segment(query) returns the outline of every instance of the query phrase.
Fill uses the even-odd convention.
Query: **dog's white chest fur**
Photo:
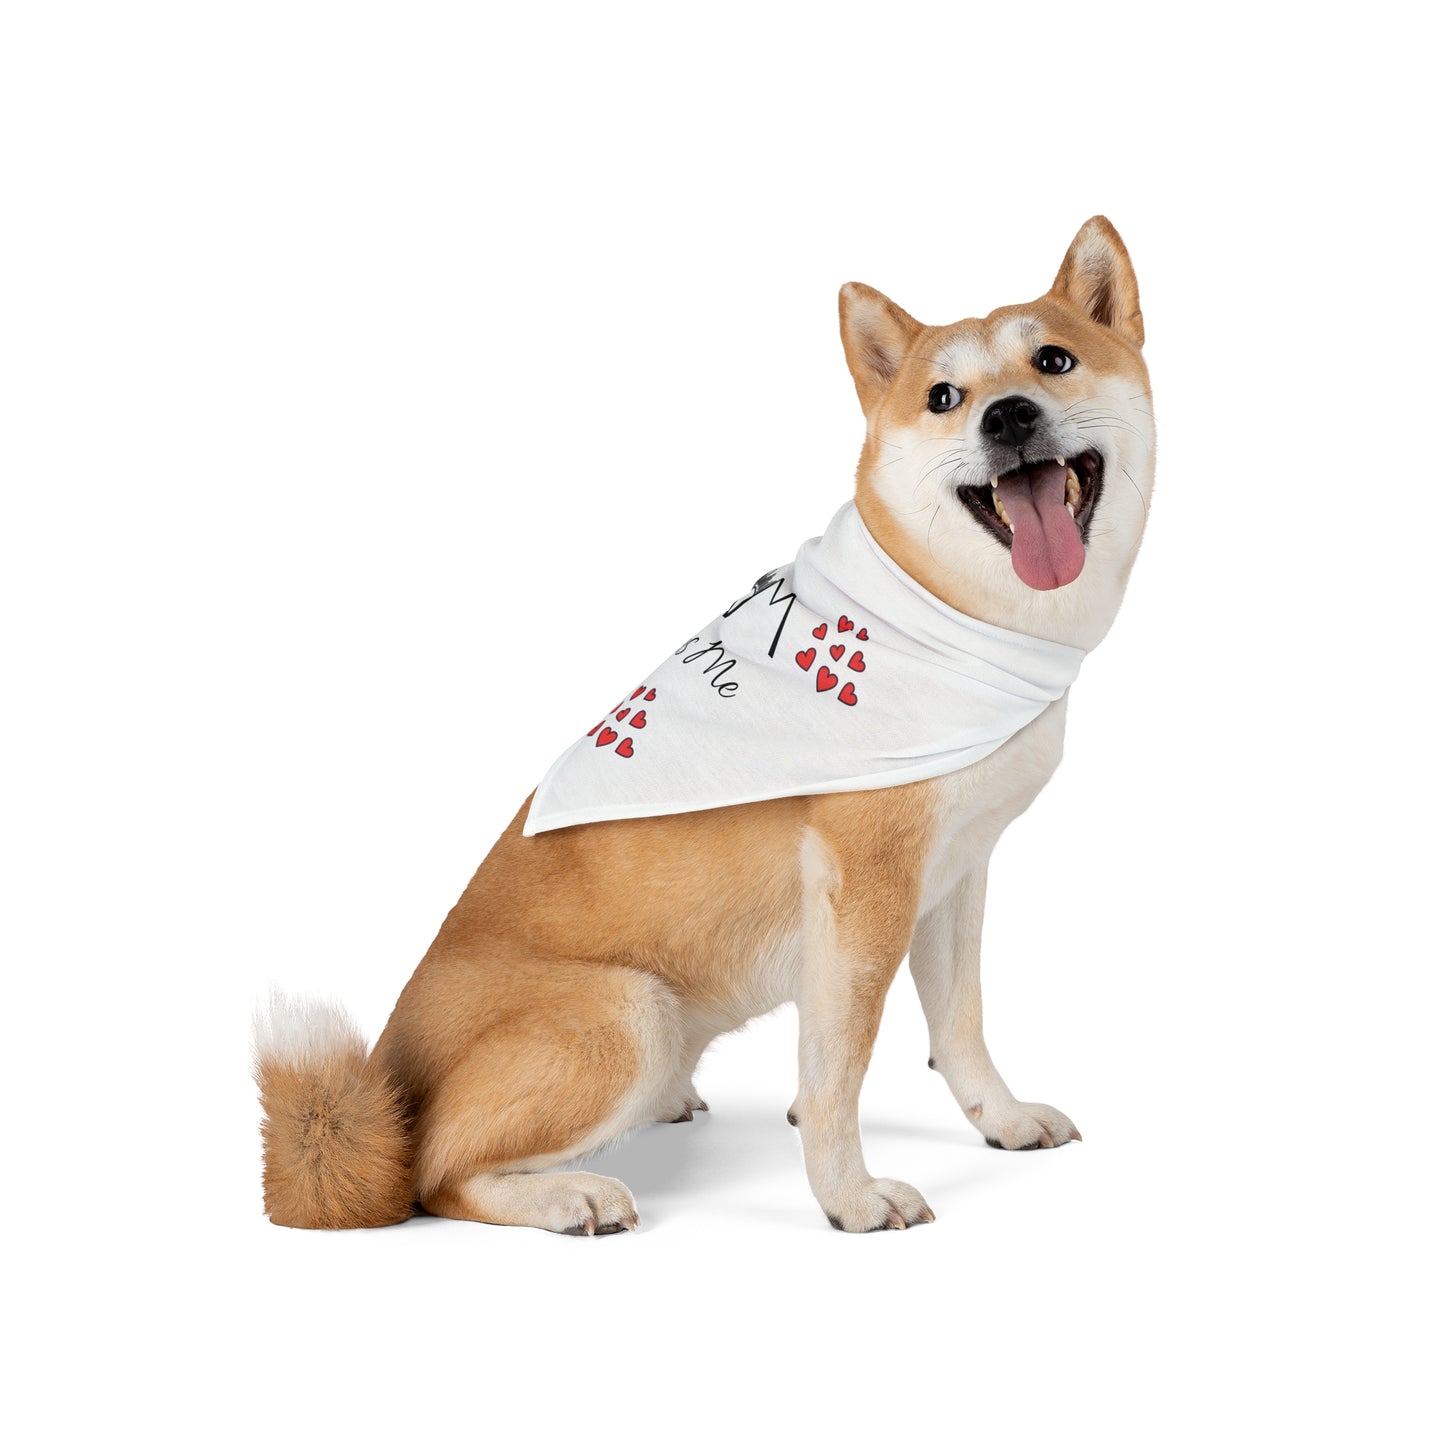
[[[936,833],[925,867],[920,895],[919,916],[926,914],[952,892],[962,878],[985,865],[1004,828],[1028,807],[1055,770],[1062,755],[1067,699],[1066,694],[996,751],[973,766],[943,776],[934,782]]]
[[[936,831],[924,869],[918,913],[920,919],[953,893],[963,877],[985,866],[1005,826],[1027,809],[1057,767],[1062,753],[1068,695],[1051,704],[1037,719],[982,761],[924,784],[934,790]],[[802,923],[755,961],[733,1007],[712,1020],[714,1032],[733,1028],[796,997],[803,947]]]

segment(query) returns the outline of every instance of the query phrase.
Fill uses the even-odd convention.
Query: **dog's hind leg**
[[[701,1097],[693,1077],[703,1054],[716,1036],[715,1026],[695,1022],[684,1028],[684,1038],[675,1079],[664,1101],[664,1106],[656,1121],[676,1123],[692,1121],[695,1112],[709,1112],[709,1106]]]
[[[436,1190],[423,1203],[428,1212],[445,1217],[502,1225],[524,1225],[570,1235],[603,1235],[635,1229],[640,1221],[631,1192],[616,1178],[582,1172],[532,1173],[483,1172]]]
[[[676,1080],[683,1046],[677,999],[664,982],[632,967],[512,960],[494,1012],[479,1020],[480,1028],[425,1099],[418,1112],[414,1177],[421,1204],[431,1214],[495,1224],[528,1225],[561,1233],[604,1234],[635,1228],[639,1218],[631,1194],[620,1181],[588,1172],[542,1172],[598,1150],[639,1125],[656,1119]]]

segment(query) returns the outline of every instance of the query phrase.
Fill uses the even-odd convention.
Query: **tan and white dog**
[[[1030,804],[1061,759],[1066,694],[979,763],[921,782],[570,826],[524,837],[525,804],[478,870],[405,989],[372,1054],[339,1010],[278,1002],[258,1024],[257,1071],[265,1112],[265,1208],[277,1224],[334,1229],[392,1224],[415,1212],[591,1235],[635,1228],[639,1216],[624,1184],[589,1172],[546,1172],[651,1121],[688,1118],[703,1105],[692,1079],[701,1054],[716,1037],[792,999],[800,1017],[800,1080],[789,1118],[800,1130],[809,1182],[828,1220],[847,1232],[906,1227],[935,1217],[916,1188],[869,1174],[861,1147],[857,1105],[888,986],[907,954],[930,1031],[932,1058],[966,1116],[992,1145],[1015,1150],[1054,1147],[1081,1136],[1063,1112],[1016,1099],[993,1065],[982,1035],[979,956],[988,860],[1004,828]],[[952,609],[996,626],[1085,650],[1099,643],[1117,612],[1145,525],[1153,473],[1153,423],[1136,280],[1125,248],[1108,220],[1097,216],[1079,230],[1047,295],[941,328],[922,325],[871,287],[849,283],[839,295],[844,349],[868,425],[855,488],[858,514],[894,564]]]

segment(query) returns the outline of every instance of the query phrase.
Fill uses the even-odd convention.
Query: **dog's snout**
[[[993,403],[984,413],[981,423],[982,433],[990,439],[1010,446],[1022,445],[1031,435],[1040,414],[1037,406],[1025,397],[1012,396]]]

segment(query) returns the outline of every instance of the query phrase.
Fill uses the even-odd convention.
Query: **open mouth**
[[[1035,590],[1051,590],[1074,581],[1083,568],[1090,521],[1102,488],[1104,465],[1098,452],[1091,449],[1071,458],[1059,457],[1029,463],[995,477],[990,486],[960,487],[956,491],[966,510],[1011,552],[1015,573]]]

